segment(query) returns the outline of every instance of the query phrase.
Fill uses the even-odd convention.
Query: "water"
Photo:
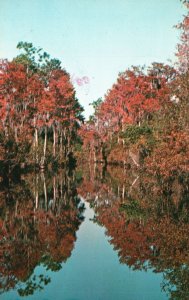
[[[101,300],[174,299],[187,299],[188,270],[180,252],[179,258],[172,256],[165,247],[162,233],[157,232],[157,237],[153,234],[150,226],[156,226],[151,221],[142,219],[142,211],[135,207],[135,213],[140,215],[133,217],[133,210],[127,225],[129,207],[125,216],[125,211],[120,210],[120,206],[126,205],[125,195],[121,192],[122,198],[114,192],[119,189],[114,182],[107,183],[111,177],[109,173],[103,179],[97,175],[96,179],[90,174],[85,174],[82,181],[74,175],[61,174],[45,178],[44,174],[37,177],[24,178],[25,186],[19,187],[14,185],[5,190],[2,188],[2,196],[9,197],[6,209],[1,205],[1,265],[0,269],[1,275],[1,299],[5,300],[32,299],[50,300],[54,299],[59,300]],[[184,271],[185,277],[180,276],[181,267],[185,267]],[[177,286],[182,287],[182,294]],[[23,191],[22,197],[19,188]],[[179,294],[174,294],[176,290]]]

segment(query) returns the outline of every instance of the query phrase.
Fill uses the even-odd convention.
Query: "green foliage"
[[[150,155],[157,143],[157,139],[155,137],[154,131],[151,126],[145,125],[141,126],[135,125],[129,125],[124,132],[121,132],[120,137],[124,138],[125,145],[128,147],[133,146],[131,145],[136,145],[139,151],[140,151],[141,159],[143,159],[147,156]]]
[[[77,185],[81,184],[82,180],[83,180],[82,175],[83,177],[82,173],[83,175],[82,170],[76,170],[75,177],[75,178]]]
[[[147,212],[143,209],[141,207],[138,201],[134,200],[130,201],[130,202],[126,204],[122,204],[120,208],[121,211],[125,211],[127,215],[127,219],[128,218],[132,220],[135,219],[144,218],[146,216]]]
[[[47,270],[50,270],[54,272],[59,271],[62,267],[60,262],[58,262],[54,261],[50,255],[45,255],[42,257],[42,261],[41,262],[43,263]]]
[[[49,54],[47,52],[43,52],[43,49],[34,47],[32,43],[24,42],[22,42],[22,41],[18,43],[17,47],[21,52],[22,53],[12,60],[17,63],[19,63],[25,65],[31,73],[31,74],[35,73],[39,73],[44,77],[43,80],[47,81],[48,74],[53,70],[60,70],[61,68],[61,61],[55,58],[51,59]],[[65,73],[67,72],[64,69]]]
[[[93,107],[94,111],[94,115],[90,116],[89,115],[89,120],[93,122],[95,120],[95,116],[98,112],[99,108],[103,101],[102,98],[98,98],[98,99],[93,101],[93,102],[88,105],[91,105]]]
[[[18,289],[18,292],[21,297],[30,296],[28,295],[33,295],[35,291],[40,290],[41,290],[45,287],[44,286],[51,282],[51,279],[47,276],[41,274],[37,278],[35,274],[31,279],[30,279],[26,281],[25,286]]]
[[[100,105],[103,101],[102,98],[97,98],[99,99],[95,100],[91,103],[90,102],[90,106],[91,104],[94,109],[96,112],[96,110]]]
[[[123,137],[126,141],[127,142],[133,144],[137,142],[141,136],[149,137],[153,133],[151,128],[149,126],[145,126],[131,125],[126,128],[125,132],[121,133],[121,137]]]
[[[165,271],[164,276],[164,281],[162,285],[162,290],[166,292],[170,297],[171,300],[186,300],[188,299],[189,291],[189,284],[188,286],[189,278],[189,267],[186,263],[185,265],[181,265],[172,269],[169,269]]]
[[[76,140],[76,143],[74,144],[74,148],[76,152],[82,152],[82,142],[80,140]]]

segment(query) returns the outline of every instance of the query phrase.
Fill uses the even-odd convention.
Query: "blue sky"
[[[52,56],[61,60],[62,64],[71,75],[75,86],[76,92],[81,104],[85,107],[87,117],[93,111],[89,103],[98,98],[103,96],[116,80],[118,73],[123,70],[132,65],[139,65],[149,64],[154,61],[165,62],[169,59],[175,60],[174,55],[179,34],[173,26],[183,19],[184,8],[179,0],[60,0],[0,0],[0,57],[11,59],[18,54],[16,46],[19,41],[26,41],[31,42],[37,47],[41,47]],[[89,78],[89,83],[77,84],[77,79],[86,76]]]

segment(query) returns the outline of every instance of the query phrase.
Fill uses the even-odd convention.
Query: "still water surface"
[[[50,175],[45,178],[44,174],[37,177],[33,175],[29,178],[24,178],[21,186],[15,185],[5,189],[1,188],[1,197],[7,197],[1,204],[1,278],[1,294],[0,299],[5,300],[31,299],[52,300],[103,300],[174,299],[187,299],[187,290],[182,298],[174,298],[174,292],[176,288],[168,279],[166,284],[172,288],[165,291],[161,288],[165,285],[165,272],[172,266],[173,270],[181,266],[185,266],[182,261],[171,258],[169,252],[166,257],[166,247],[161,251],[160,246],[160,240],[147,231],[148,227],[155,225],[143,219],[140,213],[128,220],[128,213],[122,212],[119,207],[125,205],[125,193],[121,180],[112,181],[109,173],[109,180],[98,175],[94,179],[94,174],[81,175],[69,174]],[[185,286],[189,282],[179,282],[180,286]],[[158,244],[158,251],[154,250]],[[7,203],[6,209],[2,207]],[[128,189],[126,184],[124,189]]]

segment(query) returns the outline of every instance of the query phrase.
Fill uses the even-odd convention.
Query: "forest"
[[[181,22],[175,26],[180,36],[179,44],[175,46],[175,63],[152,62],[149,66],[132,66],[117,75],[117,79],[103,97],[90,101],[94,112],[87,121],[84,117],[84,110],[77,95],[72,78],[59,59],[51,57],[48,53],[29,42],[21,41],[17,43],[18,55],[11,60],[0,59],[0,294],[11,296],[14,290],[18,297],[25,297],[44,292],[42,298],[50,297],[50,291],[60,299],[69,295],[66,299],[110,299],[114,292],[118,294],[117,299],[139,299],[141,295],[150,299],[159,299],[156,292],[161,290],[162,299],[168,298],[172,300],[189,299],[189,242],[188,238],[189,224],[189,32],[189,0],[181,0],[187,11]],[[149,285],[148,279],[154,288],[145,288],[145,284]],[[61,282],[61,286],[52,285],[57,282]],[[131,284],[132,295],[128,293]],[[76,296],[71,292],[75,288]]]
[[[24,169],[30,166],[43,169],[51,163],[51,167],[55,165],[68,164],[73,160],[73,147],[74,143],[77,139],[77,131],[83,121],[82,113],[83,109],[76,98],[74,89],[68,73],[61,66],[61,62],[57,59],[51,59],[49,55],[41,49],[36,49],[31,43],[21,42],[16,47],[21,50],[21,54],[10,62],[6,60],[1,60],[0,67],[0,72],[1,96],[0,100],[1,106],[0,112],[1,118],[0,127],[1,167],[2,177],[6,174],[11,176],[14,171]]]
[[[21,53],[11,61],[5,60],[0,61],[0,159],[0,176],[10,178],[12,174],[28,170],[50,169],[69,166],[78,163],[90,162],[103,164],[105,168],[108,164],[121,165],[127,168],[138,168],[156,176],[168,178],[176,176],[187,176],[189,169],[189,141],[188,98],[189,94],[188,83],[189,78],[188,59],[189,48],[188,44],[189,32],[189,21],[188,2],[184,1],[188,12],[184,17],[181,23],[176,26],[180,32],[180,43],[177,47],[177,64],[170,65],[159,62],[154,62],[149,66],[133,66],[118,75],[117,80],[107,92],[104,97],[96,100],[91,103],[94,109],[94,113],[86,122],[82,114],[83,109],[78,100],[69,75],[58,59],[52,59],[43,49],[34,47],[32,43],[24,42],[19,42],[17,46]]]
[[[134,66],[119,74],[116,82],[107,92],[104,99],[101,98],[96,101],[92,102],[95,112],[93,116],[80,128],[80,132],[83,142],[84,157],[90,161],[103,163],[105,165],[110,164],[121,165],[127,168],[138,168],[146,171],[156,176],[170,177],[179,175],[184,176],[188,174],[189,166],[189,137],[188,100],[189,94],[188,83],[189,77],[188,62],[189,48],[188,44],[189,32],[189,15],[188,13],[177,27],[181,33],[180,43],[176,54],[177,58],[177,64],[171,65],[155,62],[147,67]]]

